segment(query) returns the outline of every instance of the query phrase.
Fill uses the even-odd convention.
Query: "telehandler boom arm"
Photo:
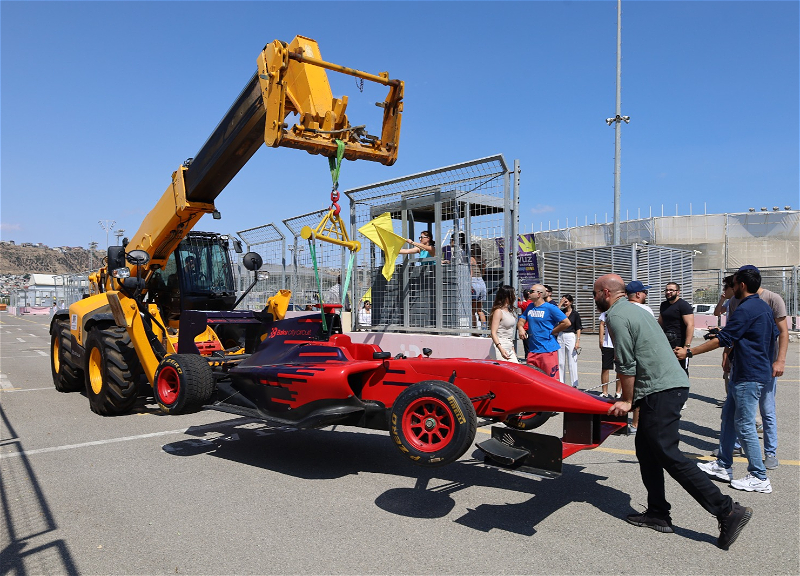
[[[169,255],[203,215],[215,212],[214,200],[263,143],[273,147],[284,146],[326,156],[336,156],[337,140],[345,142],[344,157],[351,160],[363,159],[392,165],[397,157],[403,102],[404,82],[390,78],[387,72],[374,75],[323,61],[316,41],[299,35],[290,44],[276,40],[266,46],[258,58],[258,69],[196,156],[173,173],[171,184],[129,242],[129,248],[145,250],[152,257],[148,268],[163,266]],[[347,96],[333,98],[325,69],[346,74],[388,86],[389,91],[384,101],[375,104],[383,108],[383,120],[380,135],[370,135],[363,126],[352,126],[346,114]],[[286,121],[289,114],[297,114],[297,122],[290,128]]]

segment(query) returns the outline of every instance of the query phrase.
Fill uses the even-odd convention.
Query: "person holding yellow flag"
[[[420,234],[418,243],[410,239],[406,239],[406,243],[411,244],[413,248],[404,248],[399,251],[400,254],[419,254],[421,258],[435,257],[435,244],[430,234],[427,230],[423,230]],[[424,264],[432,264],[432,262],[427,262]]]

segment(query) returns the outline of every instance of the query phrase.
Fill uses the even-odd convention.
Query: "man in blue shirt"
[[[730,483],[732,488],[750,492],[771,493],[772,489],[762,458],[756,427],[756,416],[759,406],[759,400],[765,388],[773,379],[772,363],[778,332],[770,306],[757,295],[761,282],[761,274],[755,266],[747,265],[739,269],[734,276],[734,295],[741,301],[723,329],[714,338],[694,349],[678,347],[674,349],[676,356],[681,359],[713,350],[722,346],[733,348],[729,356],[732,365],[727,397],[722,410],[722,422],[718,460],[707,463],[698,463],[699,467],[710,476]],[[733,450],[737,434],[748,459],[748,474],[740,480],[733,480]]]
[[[552,378],[559,379],[558,351],[560,346],[555,336],[571,325],[565,314],[556,306],[545,301],[546,288],[540,284],[535,284],[531,289],[531,302],[519,318],[517,328],[520,337],[528,340],[529,352],[526,359],[528,364],[537,367]],[[523,328],[526,320],[528,324],[527,333]]]

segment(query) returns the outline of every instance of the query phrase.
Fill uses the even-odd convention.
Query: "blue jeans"
[[[777,451],[778,440],[777,435],[777,425],[775,403],[775,398],[777,382],[777,378],[773,378],[772,381],[764,385],[761,395],[759,406],[763,424],[763,441],[765,454],[776,456]]]
[[[767,476],[763,461],[755,422],[756,412],[759,407],[759,401],[766,384],[757,382],[738,382],[728,384],[728,395],[722,409],[722,418],[718,462],[727,469],[733,465],[733,458],[732,454],[735,442],[738,437],[748,460],[748,472],[760,479],[765,480]]]

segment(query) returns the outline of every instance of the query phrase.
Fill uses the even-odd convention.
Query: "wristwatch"
[[[686,357],[688,358],[692,358],[693,356],[693,354],[690,347],[686,347]]]

